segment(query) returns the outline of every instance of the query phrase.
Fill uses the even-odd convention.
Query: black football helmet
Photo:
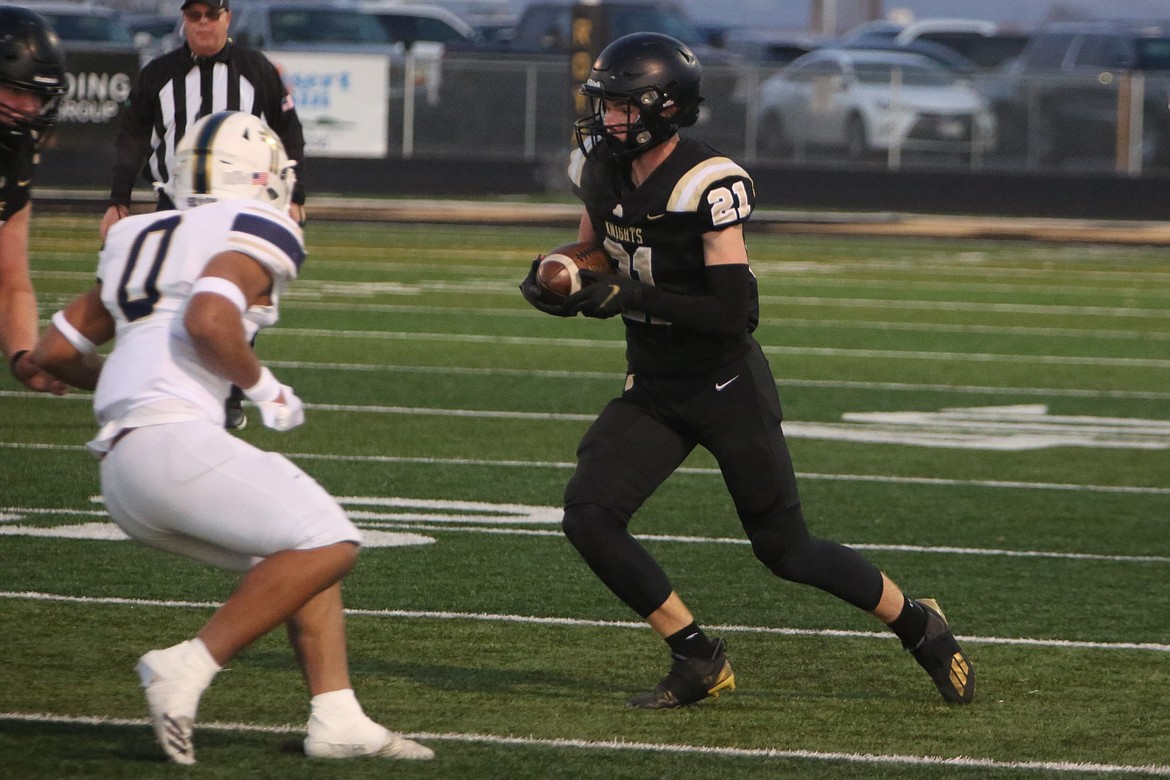
[[[38,111],[28,112],[0,103],[0,146],[7,148],[22,146],[36,150],[45,139],[48,130],[55,123],[60,100],[67,90],[65,63],[57,38],[44,18],[28,9],[11,6],[0,6],[0,84],[33,93],[42,99]]]
[[[695,55],[686,45],[667,35],[649,32],[638,32],[618,38],[603,49],[593,64],[589,76],[579,91],[591,100],[592,112],[575,123],[577,144],[588,159],[615,160],[632,158],[672,137],[679,128],[693,125],[699,117],[701,66]],[[639,108],[638,119],[630,124],[606,126],[604,104],[606,99],[628,101]],[[624,140],[615,137],[612,131],[625,132]]]

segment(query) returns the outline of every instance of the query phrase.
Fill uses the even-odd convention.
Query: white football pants
[[[222,427],[204,420],[141,427],[123,437],[101,463],[102,490],[110,516],[124,532],[141,543],[227,569],[241,571],[279,551],[313,549],[345,541],[360,542],[360,532],[349,520],[340,506],[317,482],[283,456],[258,449],[226,432]]]

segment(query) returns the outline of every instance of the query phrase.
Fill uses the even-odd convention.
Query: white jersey
[[[253,200],[235,199],[208,204],[184,211],[166,211],[126,218],[116,223],[109,232],[100,256],[98,278],[102,284],[102,301],[116,322],[115,347],[104,364],[95,393],[95,414],[102,429],[90,446],[97,451],[107,451],[110,442],[122,429],[201,419],[222,425],[230,381],[209,371],[200,361],[182,322],[191,286],[201,275],[208,262],[220,252],[237,251],[256,259],[273,275],[272,305],[250,307],[242,316],[247,337],[277,321],[279,294],[287,283],[296,277],[305,256],[302,230],[293,220],[273,207]]]

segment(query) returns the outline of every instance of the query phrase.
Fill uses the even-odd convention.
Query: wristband
[[[226,298],[242,313],[246,311],[248,307],[244,293],[236,284],[222,277],[208,276],[202,276],[194,282],[189,291],[189,297],[193,297],[197,294],[203,292],[214,293]]]
[[[281,394],[282,386],[267,367],[262,367],[259,380],[253,386],[243,389],[243,393],[247,398],[255,403],[259,403],[273,401]]]
[[[58,311],[51,317],[51,322],[61,335],[77,350],[84,355],[94,353],[98,347],[67,320],[63,311]]]
[[[14,378],[18,378],[16,372],[16,365],[19,361],[29,350],[25,349],[21,349],[12,354],[9,359],[9,369]]]

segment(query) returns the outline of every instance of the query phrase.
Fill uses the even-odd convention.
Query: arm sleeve
[[[637,310],[666,320],[676,326],[701,333],[723,336],[739,336],[749,331],[751,326],[754,277],[748,265],[744,263],[707,266],[705,272],[709,293],[701,296],[678,294],[645,284],[633,284],[623,293],[621,302],[623,310]]]
[[[149,88],[154,70],[148,66],[140,74],[131,90],[126,109],[122,112],[119,130],[115,142],[115,159],[112,171],[110,201],[111,205],[129,205],[134,184],[149,151],[150,138],[153,121],[152,105],[156,96]]]
[[[303,205],[306,199],[305,190],[304,153],[305,144],[302,125],[299,120],[292,94],[283,81],[277,68],[262,53],[256,52],[255,54],[263,71],[260,75],[266,86],[266,92],[269,96],[267,103],[263,108],[268,123],[281,139],[289,159],[297,163],[296,171],[297,177],[292,198],[293,202]]]

